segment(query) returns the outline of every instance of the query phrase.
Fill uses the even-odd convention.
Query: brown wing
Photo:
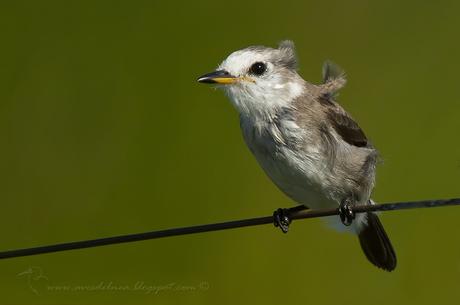
[[[326,108],[327,119],[334,129],[342,138],[345,142],[358,147],[366,147],[370,145],[364,133],[358,125],[334,100],[334,96],[337,90],[343,87],[345,83],[345,73],[341,68],[331,62],[326,62],[323,66],[323,79],[324,83],[320,87],[321,89],[318,101]]]
[[[358,125],[346,112],[339,108],[335,107],[332,107],[327,110],[327,117],[331,124],[335,130],[342,138],[346,142],[352,145],[359,147],[368,147],[370,144],[364,133]]]

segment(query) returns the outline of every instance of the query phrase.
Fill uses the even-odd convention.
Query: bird
[[[213,72],[202,75],[197,79],[199,83],[212,84],[223,90],[239,114],[240,124],[244,141],[261,167],[277,187],[299,205],[292,208],[280,208],[273,213],[274,225],[281,228],[284,233],[288,232],[292,213],[306,209],[329,208],[339,208],[339,226],[358,236],[361,247],[368,260],[374,265],[386,271],[393,271],[397,264],[396,254],[385,230],[377,215],[371,212],[355,214],[352,209],[354,205],[376,204],[370,197],[375,184],[376,166],[379,160],[379,153],[356,122],[337,101],[338,91],[346,85],[346,73],[338,66],[330,61],[324,63],[322,71],[322,83],[316,84],[305,80],[299,75],[296,51],[293,41],[284,40],[275,48],[263,46],[250,46],[232,53]]]

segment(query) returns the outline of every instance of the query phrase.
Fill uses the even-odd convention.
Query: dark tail
[[[367,225],[363,228],[359,234],[359,241],[364,252],[369,261],[376,266],[390,272],[395,269],[397,264],[396,254],[386,233],[377,215],[373,213],[367,213]]]

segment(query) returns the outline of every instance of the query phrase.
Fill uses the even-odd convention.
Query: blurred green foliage
[[[211,70],[232,51],[253,44],[275,45],[286,37],[296,42],[302,75],[309,81],[319,82],[322,62],[329,58],[345,68],[350,80],[339,101],[351,112],[380,151],[384,161],[380,167],[374,197],[378,202],[459,197],[460,161],[459,128],[460,95],[458,90],[460,7],[459,1],[168,1],[43,1],[5,1],[0,6],[0,137],[2,144],[0,154],[1,250],[264,215],[281,206],[293,205],[265,176],[242,141],[236,112],[222,93],[196,83],[196,77]],[[460,296],[459,208],[391,212],[381,216],[398,254],[399,266],[394,273],[386,273],[371,266],[362,254],[356,238],[331,231],[319,220],[297,221],[286,236],[269,226],[248,228],[0,261],[0,284],[2,304],[228,304],[251,303],[276,304],[456,304]]]

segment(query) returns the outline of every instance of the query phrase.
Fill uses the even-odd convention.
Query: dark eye
[[[262,62],[255,62],[250,68],[250,73],[256,75],[262,75],[267,69],[267,65]]]

